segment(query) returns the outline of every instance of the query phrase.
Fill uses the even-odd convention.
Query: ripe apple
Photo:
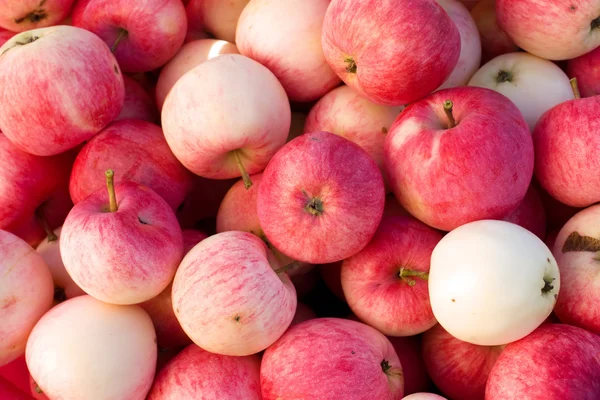
[[[411,214],[432,227],[448,231],[466,223],[487,218],[502,219],[514,211],[522,201],[532,178],[534,157],[531,135],[520,111],[508,98],[489,89],[470,87],[460,87],[438,91],[422,100],[412,104],[401,113],[388,133],[384,149],[384,164],[396,199]]]
[[[26,152],[42,156],[49,156],[64,152],[91,138],[119,115],[123,106],[125,93],[123,79],[117,62],[103,41],[91,32],[71,26],[56,26],[27,31],[16,35],[6,42],[0,49],[0,129],[10,141]]]
[[[557,264],[552,253],[541,239],[522,227],[505,221],[481,220],[464,225],[447,234],[433,250],[429,275],[429,291],[432,310],[439,323],[452,335],[462,341],[485,346],[497,346],[519,340],[533,331],[550,315],[559,292],[561,281]]]
[[[20,32],[56,25],[67,17],[71,10],[74,0],[0,0],[0,27],[15,32]]]
[[[74,8],[72,14],[73,25],[90,31],[96,34],[110,47],[124,72],[141,72],[150,71],[162,66],[173,57],[183,44],[187,30],[187,22],[185,8],[180,0],[78,0]]]
[[[404,379],[404,394],[407,395],[418,392],[429,390],[431,387],[431,381],[428,375],[422,355],[422,335],[413,335],[415,336],[395,337],[387,337],[392,344],[399,358],[402,367]]]
[[[256,60],[271,70],[280,81],[291,101],[306,102],[320,98],[340,83],[340,79],[326,61],[321,41],[323,22],[330,0],[281,0],[277,1],[263,0],[251,0],[240,15],[235,40],[241,54]]]
[[[530,186],[523,200],[516,210],[504,219],[504,221],[510,222],[518,225],[532,232],[542,240],[544,240],[546,236],[546,215],[542,201],[538,192],[534,186]]]
[[[189,0],[186,9],[188,19],[200,21],[204,31],[210,33],[213,37],[234,43],[235,39],[236,29],[240,15],[250,0],[230,0],[226,1],[218,0]]]
[[[252,186],[249,175],[262,171],[270,159],[285,142],[290,128],[291,111],[284,89],[273,74],[264,66],[244,56],[235,54],[225,54],[196,66],[177,81],[166,98],[162,111],[162,125],[167,142],[175,155],[185,167],[194,173],[205,178],[224,179],[242,176],[248,187]]]
[[[395,106],[404,105],[419,100],[440,86],[448,78],[458,62],[461,48],[461,37],[458,29],[446,12],[435,0],[425,0],[417,2],[410,0],[332,0],[327,10],[323,25],[322,45],[325,57],[335,73],[348,85],[365,97],[376,103]]]
[[[62,303],[55,307],[42,317],[33,330],[27,342],[26,357],[28,367],[35,382],[50,399],[82,399],[86,398],[143,400],[151,387],[155,372],[157,356],[156,337],[152,323],[146,312],[138,306],[122,306],[106,304],[87,295],[73,298]]]
[[[412,217],[392,216],[383,218],[372,240],[359,252],[343,261],[341,271],[341,281],[344,294],[350,308],[359,319],[389,336],[411,336],[426,331],[437,323],[430,306],[427,282],[431,253],[443,236],[437,231]]]
[[[258,355],[252,355],[241,357],[236,357],[214,354],[204,350],[193,344],[185,348],[164,367],[157,375],[147,400],[180,399],[230,399],[261,400],[260,377],[260,368],[261,362]]]
[[[361,399],[400,400],[403,396],[404,380],[400,361],[391,343],[384,335],[373,328],[359,322],[335,318],[320,318],[307,321],[291,327],[279,340],[265,351],[262,361],[260,374],[263,400],[300,398],[307,399],[335,399],[356,400]]]
[[[233,44],[226,41],[211,39],[202,39],[189,42],[183,45],[177,53],[161,70],[156,86],[156,100],[159,110],[162,110],[165,99],[167,95],[176,82],[187,72],[203,62],[216,57],[222,54],[239,54],[237,47]]]
[[[530,53],[539,57],[551,60],[566,60],[580,56],[591,51],[600,45],[600,0],[592,0],[581,2],[566,2],[562,0],[549,0],[541,2],[537,0],[496,0],[496,12],[499,25],[513,40],[519,47]]]
[[[567,73],[569,77],[573,77],[577,79],[580,92],[582,97],[588,97],[600,94],[600,46],[594,50],[579,57],[569,60],[567,64]]]
[[[124,120],[113,122],[87,143],[80,151],[73,166],[70,181],[70,191],[73,202],[77,204],[99,189],[104,187],[101,177],[108,168],[114,169],[116,182],[132,181],[149,187],[163,198],[174,211],[183,203],[185,198],[192,189],[193,183],[192,174],[184,168],[171,151],[159,126],[145,121],[137,120]]]
[[[263,173],[258,193],[257,204],[259,222],[269,242],[286,255],[296,260],[316,264],[329,263],[342,260],[355,254],[365,247],[374,235],[382,216],[385,199],[384,185],[381,173],[366,151],[356,144],[344,138],[326,131],[320,131],[303,135],[287,143],[272,159]]]
[[[498,25],[496,14],[495,0],[481,0],[471,9],[471,13],[476,25],[480,36],[482,55],[481,61],[485,64],[492,59],[500,55],[519,51],[519,48],[507,34]]]
[[[158,119],[158,112],[155,103],[145,89],[134,79],[128,76],[124,76],[125,96],[124,105],[121,112],[115,120],[133,119],[156,123]]]
[[[545,324],[525,338],[507,346],[494,364],[488,379],[485,396],[485,400],[526,399],[569,400],[594,400],[600,398],[600,358],[600,337],[581,328],[560,324]]]
[[[151,189],[130,181],[113,185],[113,170],[107,170],[108,197],[105,189],[99,189],[73,207],[64,224],[60,244],[60,251],[66,270],[76,283],[87,293],[102,301],[115,304],[135,304],[154,298],[169,285],[183,256],[183,240],[181,231],[174,213],[165,201]]]
[[[515,52],[501,55],[483,65],[472,77],[467,85],[482,87],[494,90],[506,96],[518,107],[529,126],[532,131],[542,114],[556,105],[575,98],[567,75],[553,62],[540,58],[524,52]]]
[[[204,240],[197,245],[185,256],[178,269],[173,282],[172,299],[175,314],[185,332],[197,345],[212,353],[234,356],[243,356],[257,353],[265,349],[278,339],[289,326],[294,316],[297,301],[295,290],[289,278],[284,272],[278,273],[272,269],[280,267],[264,243],[256,236],[246,232],[230,231],[214,235]]]
[[[433,393],[419,392],[420,393],[415,393],[405,397],[401,400],[446,400],[446,398],[439,395]]]

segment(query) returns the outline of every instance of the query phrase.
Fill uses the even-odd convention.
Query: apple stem
[[[57,236],[52,229],[41,207],[41,205],[35,212],[37,219],[39,220],[43,227],[47,235],[47,241],[50,242],[56,241],[58,238]]]
[[[571,86],[574,94],[575,99],[580,99],[581,97],[580,92],[578,86],[577,78],[573,77],[570,81]]]
[[[448,127],[449,129],[453,128],[457,125],[453,115],[453,102],[450,100],[446,100],[443,105],[444,109],[445,112],[448,119]]]
[[[284,266],[274,270],[276,274],[284,273],[293,268],[294,267],[298,266],[300,263],[299,261],[294,261]]]
[[[124,29],[120,29],[117,38],[111,47],[111,52],[114,54],[118,46],[123,39],[127,36],[128,32],[128,31]]]
[[[234,154],[235,160],[238,167],[241,173],[242,178],[244,182],[245,189],[249,189],[252,185],[253,184],[249,174],[247,172],[242,163],[239,153],[237,150],[233,152]]]
[[[40,394],[44,393],[42,389],[41,389],[37,383],[38,382],[33,381],[34,387],[34,391],[39,394]]]
[[[428,280],[429,276],[428,272],[425,272],[405,269],[401,267],[399,274],[400,279],[401,279],[406,282],[409,286],[413,286],[417,283],[415,279],[406,279],[409,278],[414,277],[422,279],[426,281]]]
[[[108,169],[105,173],[109,199],[109,211],[114,212],[118,211],[118,208],[114,186],[114,172],[112,169]]]

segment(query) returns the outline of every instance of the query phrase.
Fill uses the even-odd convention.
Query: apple
[[[0,367],[13,361],[23,354],[28,336],[36,323],[52,305],[53,289],[52,277],[42,257],[37,253],[23,240],[8,232],[0,230],[0,275],[2,279],[0,283],[0,333]]]
[[[158,119],[158,113],[154,102],[146,90],[134,79],[128,76],[124,76],[125,96],[124,105],[120,113],[115,120],[133,119],[156,123]]]
[[[102,40],[89,31],[71,26],[57,26],[31,30],[15,35],[0,48],[0,129],[11,142],[23,150],[34,155],[47,156],[62,153],[91,138],[119,115],[124,103],[125,92],[123,78],[116,60]]]
[[[572,216],[573,216],[584,208],[571,207],[564,204],[554,198],[544,190],[534,177],[532,183],[537,190],[545,210],[547,227],[548,230],[560,230]]]
[[[309,307],[303,303],[298,302],[295,314],[290,326],[292,326],[308,320],[317,318],[317,317],[313,310]]]
[[[188,19],[200,21],[204,31],[208,32],[215,38],[228,41],[233,43],[235,40],[236,29],[240,15],[250,0],[230,0],[226,1],[218,0],[189,0],[186,9]]]
[[[278,341],[266,350],[263,357],[260,371],[262,394],[264,400],[287,399],[335,399],[356,400],[360,399],[397,400],[403,399],[404,381],[401,365],[397,354],[389,340],[381,333],[367,325],[354,321],[335,318],[320,318],[310,320],[291,327]]]
[[[75,0],[0,0],[0,27],[15,32],[21,32],[56,25],[68,16]]]
[[[406,396],[401,400],[446,400],[446,398],[436,394],[432,393],[422,392],[418,392],[420,393],[415,393],[408,396]]]
[[[194,7],[190,7],[188,2],[186,5],[187,27],[186,37],[184,43],[188,43],[192,41],[209,38],[211,38],[210,34],[206,32],[204,24],[204,16]],[[199,3],[195,4],[198,5]]]
[[[211,39],[201,39],[189,42],[183,45],[177,53],[161,70],[156,86],[156,100],[159,110],[162,110],[165,99],[171,89],[179,79],[187,72],[203,62],[224,54],[239,54],[237,47],[233,44],[227,41]]]
[[[263,0],[251,0],[241,14],[238,22],[235,41],[240,53],[257,61],[269,68],[279,79],[291,101],[302,102],[317,100],[339,84],[341,80],[326,61],[321,42],[323,20],[331,0],[281,0],[277,1]]]
[[[0,29],[0,46],[1,46],[7,41],[15,35],[15,33],[11,31],[5,30],[1,28]]]
[[[265,67],[253,60],[238,54],[225,54],[198,65],[181,77],[169,92],[162,109],[162,125],[167,142],[175,155],[186,168],[200,176],[213,179],[225,179],[242,176],[248,188],[252,185],[249,175],[262,171],[270,159],[285,142],[290,128],[291,112],[285,91],[274,75]]]
[[[185,8],[180,0],[78,0],[72,12],[73,25],[90,31],[96,34],[110,47],[124,72],[141,72],[150,71],[162,66],[172,58],[183,44],[187,30],[187,22]]]
[[[184,246],[184,254],[186,254],[197,244],[208,237],[210,236],[198,230],[192,229],[186,229],[182,231]]]
[[[560,289],[561,279],[555,258],[541,239],[522,227],[505,221],[482,220],[463,225],[446,235],[433,250],[429,275],[429,291],[432,310],[439,323],[453,336],[462,341],[483,346],[503,345],[520,339],[529,334],[541,324],[551,313]]]
[[[350,308],[359,319],[388,336],[412,336],[426,331],[437,323],[430,306],[427,280],[431,253],[443,236],[438,231],[411,217],[383,217],[373,239],[359,252],[343,261],[341,271],[341,281],[344,294]]]
[[[533,138],[535,149],[535,176],[543,188],[555,199],[567,205],[574,207],[586,207],[600,201],[600,186],[597,181],[589,178],[600,173],[600,161],[593,155],[600,144],[600,138],[597,134],[600,128],[600,120],[596,117],[600,111],[600,97],[596,96],[581,99],[578,94],[575,100],[568,101],[555,106],[543,115],[533,131]],[[572,84],[577,87],[576,79]]]
[[[260,352],[277,340],[289,326],[294,316],[297,302],[295,290],[288,276],[283,272],[279,273],[272,269],[280,267],[262,240],[248,232],[230,231],[214,235],[202,241],[187,253],[178,269],[173,282],[172,299],[175,314],[183,329],[196,345],[213,353],[232,356],[245,356]]]
[[[399,358],[402,367],[404,379],[404,394],[408,395],[430,389],[431,383],[430,379],[428,375],[422,355],[422,335],[413,335],[415,336],[395,337],[387,337],[392,344]]]
[[[269,242],[286,255],[298,261],[316,264],[329,263],[342,260],[355,254],[365,247],[374,235],[382,216],[385,199],[385,191],[381,173],[366,151],[356,144],[344,138],[326,131],[321,131],[303,135],[287,143],[272,159],[263,173],[257,199],[257,206],[259,222]]]
[[[87,143],[79,153],[73,166],[70,181],[70,191],[73,202],[77,204],[99,189],[104,187],[101,177],[108,168],[115,169],[115,182],[132,181],[149,187],[163,198],[173,210],[177,209],[184,201],[193,186],[193,178],[191,173],[184,168],[171,151],[159,126],[145,121],[137,120],[124,120],[113,122]]]
[[[104,302],[116,304],[135,304],[154,298],[169,285],[183,256],[183,242],[182,233],[175,216],[166,201],[148,187],[129,181],[114,185],[112,169],[106,172],[107,177],[108,197],[106,189],[99,189],[74,206],[64,222],[60,244],[60,253],[66,269],[77,285],[87,293]]]
[[[501,55],[483,65],[472,77],[467,85],[482,87],[494,90],[504,95],[516,104],[523,115],[532,131],[543,113],[556,105],[574,98],[573,92],[568,77],[557,65],[552,62],[524,52],[515,52]]]
[[[480,37],[482,55],[481,60],[484,64],[496,57],[503,54],[515,52],[521,50],[513,41],[498,25],[496,14],[495,0],[480,0],[471,10],[471,15],[477,27]]]
[[[600,230],[597,226],[600,219],[600,205],[595,205],[581,211],[571,218],[560,231],[554,242],[553,253],[560,268],[561,279],[563,283],[554,312],[561,322],[580,327],[600,335],[600,320],[598,288],[600,288],[600,280],[598,276],[598,256],[600,252]]]
[[[461,38],[458,28],[441,6],[434,0],[425,0],[417,2],[410,0],[332,0],[327,10],[323,24],[322,44],[325,57],[335,73],[349,86],[363,96],[376,103],[394,106],[405,105],[421,99],[444,83],[458,63],[461,47]]]
[[[398,202],[412,215],[429,225],[440,230],[449,231],[468,222],[484,219],[501,219],[513,212],[524,199],[532,177],[534,157],[531,135],[520,111],[507,97],[488,89],[472,87],[460,87],[437,91],[426,98],[410,105],[398,117],[387,136],[384,151],[384,163],[392,189]]]
[[[486,384],[490,372],[496,360],[501,353],[505,346],[481,346],[459,340],[446,331],[441,325],[438,324],[423,334],[423,357],[427,372],[441,392],[450,399],[473,400],[484,400]]]
[[[567,2],[560,0],[550,0],[541,2],[537,0],[496,0],[496,12],[499,25],[513,40],[519,47],[530,53],[539,57],[551,60],[566,60],[580,56],[593,50],[600,45],[600,0],[593,0],[582,2]]]
[[[10,400],[31,400],[32,398],[14,385],[9,381],[1,377],[0,378],[0,398]]]
[[[572,400],[594,400],[600,398],[600,385],[598,379],[600,375],[600,337],[581,328],[560,324],[546,324],[523,339],[507,346],[497,360],[489,376],[485,396],[486,400],[523,399]]]
[[[534,186],[530,186],[523,200],[516,210],[503,220],[519,225],[533,233],[542,240],[544,240],[546,236],[546,215],[542,201],[538,192]]]
[[[566,70],[569,77],[573,77],[577,79],[580,92],[582,97],[590,97],[600,94],[600,46],[588,53],[568,61]]]
[[[151,387],[155,372],[157,355],[155,334],[151,320],[145,311],[138,306],[123,306],[107,304],[86,295],[73,298],[58,305],[44,315],[36,325],[27,341],[26,358],[28,367],[35,382],[50,399],[82,399],[86,398],[143,400]]]

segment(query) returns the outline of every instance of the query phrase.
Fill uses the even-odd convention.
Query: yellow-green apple
[[[270,159],[285,142],[290,128],[291,110],[285,91],[273,73],[257,62],[244,56],[235,54],[225,54],[200,64],[184,74],[175,84],[166,98],[162,111],[162,125],[167,142],[175,155],[185,167],[194,173],[205,178],[224,179],[242,176],[248,188],[252,185],[248,175],[262,171]]]
[[[534,150],[530,132],[520,111],[507,97],[488,89],[472,87],[461,87],[437,91],[428,97],[410,105],[399,115],[387,136],[384,151],[384,163],[392,189],[398,202],[411,214],[432,227],[447,231],[469,222],[487,218],[502,219],[514,211],[524,198],[533,174]]]
[[[541,239],[522,227],[505,221],[481,220],[463,225],[446,235],[433,250],[429,275],[429,291],[432,310],[439,323],[452,335],[462,341],[485,346],[503,345],[520,339],[532,332],[549,316],[556,302],[561,282],[558,266],[552,253]]]
[[[256,355],[237,357],[214,354],[202,349],[196,345],[191,344],[174,357],[157,375],[147,400],[186,399],[230,399],[261,400],[260,375],[260,357]]]
[[[505,346],[481,346],[459,340],[446,331],[441,325],[438,324],[423,334],[422,353],[428,374],[436,385],[444,395],[453,400],[484,400],[486,383],[490,372],[496,360]]]
[[[286,398],[303,399],[335,399],[356,400],[361,399],[400,400],[403,396],[404,380],[401,365],[397,354],[389,340],[374,328],[359,322],[336,318],[319,318],[306,321],[292,327],[276,342],[265,351],[262,360],[260,374],[263,400],[273,400]]]
[[[535,176],[543,188],[553,197],[564,204],[574,207],[586,207],[600,201],[600,182],[589,177],[600,174],[600,160],[594,155],[600,145],[600,137],[597,133],[600,129],[600,120],[597,115],[600,111],[600,96],[594,96],[586,98],[579,98],[559,104],[546,112],[540,119],[533,132],[533,138],[535,149]]]
[[[7,41],[15,35],[15,33],[11,31],[10,31],[0,28],[0,46],[1,46]]]
[[[401,400],[446,400],[446,398],[434,393],[424,392],[418,392],[405,397]]]
[[[413,335],[415,336],[395,337],[387,337],[392,344],[398,356],[402,366],[404,381],[404,394],[409,395],[413,393],[429,390],[431,387],[431,381],[428,375],[422,355],[422,335]]]
[[[327,62],[343,81],[359,93],[376,103],[396,106],[408,104],[424,97],[437,88],[448,78],[458,61],[461,48],[461,40],[459,30],[445,11],[435,0],[385,0],[381,1],[345,0],[332,0],[327,10],[323,24],[322,45]]]
[[[559,265],[562,283],[560,293],[554,311],[560,321],[572,325],[578,326],[592,332],[600,334],[600,298],[598,294],[600,289],[600,280],[598,276],[598,270],[600,251],[600,230],[598,226],[600,219],[600,205],[595,205],[581,211],[571,218],[560,231],[554,243],[553,253]]]
[[[394,107],[376,104],[359,94],[348,86],[343,85],[326,94],[311,108],[305,123],[303,132],[327,131],[341,136],[361,146],[371,157],[382,171],[384,182],[388,183],[383,166],[383,151],[386,134],[403,107]]]
[[[305,134],[285,144],[270,161],[262,176],[257,199],[258,220],[269,242],[286,255],[296,260],[316,264],[329,263],[342,260],[355,254],[365,247],[374,235],[383,213],[385,193],[382,175],[377,166],[365,150],[349,140],[326,131]]]
[[[72,19],[73,25],[90,31],[96,34],[110,47],[124,72],[141,72],[150,71],[162,66],[172,58],[183,44],[187,30],[187,22],[185,8],[180,0],[78,0],[72,12]]]
[[[360,320],[389,336],[412,336],[426,331],[437,323],[430,306],[427,282],[431,253],[443,236],[440,232],[411,217],[391,216],[383,218],[372,240],[359,252],[343,261],[341,271],[341,283],[346,300],[351,309]]]
[[[187,335],[200,347],[212,353],[235,356],[243,356],[257,353],[267,348],[283,334],[293,319],[297,302],[294,286],[285,272],[273,271],[281,267],[261,239],[247,232],[230,231],[214,235],[202,241],[187,253],[178,269],[173,283],[172,300],[176,316]]]
[[[202,29],[217,39],[225,40],[233,43],[235,41],[236,29],[240,15],[250,0],[230,0],[226,1],[218,0],[190,0],[186,7],[186,12],[189,20],[198,21],[197,25],[202,26]]]
[[[148,187],[129,181],[113,185],[112,170],[108,170],[107,175],[108,197],[106,188],[97,190],[73,207],[63,225],[60,246],[61,256],[67,271],[73,279],[85,292],[102,301],[115,304],[135,304],[154,298],[169,285],[183,256],[183,242],[182,233],[174,213],[165,200]]]
[[[495,0],[480,0],[471,11],[471,15],[477,27],[480,37],[482,55],[481,60],[484,63],[502,54],[510,53],[519,51],[519,48],[506,33],[498,25],[496,14]]]
[[[278,78],[291,101],[302,102],[312,101],[321,97],[340,83],[340,79],[326,61],[321,41],[323,22],[330,0],[281,0],[277,1],[263,0],[251,0],[241,13],[237,28],[235,41],[240,53],[257,61],[269,68]]]
[[[10,381],[0,377],[0,398],[10,400],[30,400],[33,398],[22,391],[12,383]]]
[[[53,308],[41,318],[34,328],[27,342],[26,357],[28,367],[33,378],[41,390],[51,399],[87,399],[92,398],[100,400],[118,399],[139,400],[145,399],[154,378],[157,357],[156,338],[152,322],[146,312],[138,306],[123,306],[107,304],[86,295],[68,300]]]
[[[134,79],[128,76],[124,76],[125,95],[124,104],[120,114],[114,120],[135,119],[156,123],[158,119],[158,112],[155,103],[146,90]]]
[[[103,41],[91,32],[71,26],[55,26],[27,31],[16,35],[6,42],[0,49],[0,128],[9,140],[26,152],[42,156],[48,156],[62,153],[91,138],[119,115],[123,106],[125,93],[123,78],[116,60]]]
[[[594,50],[581,56],[568,61],[566,70],[569,77],[576,78],[577,80],[581,96],[586,97],[594,96],[600,94],[600,46]]]
[[[193,175],[185,169],[173,154],[165,140],[163,133],[160,127],[149,122],[138,120],[124,120],[113,122],[84,145],[78,155],[73,166],[69,184],[71,197],[76,205],[97,190],[105,187],[102,179],[106,170],[112,168],[115,172],[114,182],[132,181],[147,186],[158,194],[175,210],[184,202],[185,198],[192,189],[193,183]]]
[[[544,240],[546,236],[546,215],[543,203],[538,192],[534,186],[530,186],[523,200],[517,209],[503,220],[519,225],[533,233],[541,239]]]
[[[573,326],[562,324],[545,324],[521,340],[507,346],[497,360],[488,378],[485,395],[486,400],[524,399],[539,400],[595,400],[600,398],[600,357],[600,336]]]
[[[573,2],[557,0],[540,1],[536,0],[496,0],[496,12],[499,25],[512,39],[519,47],[536,56],[551,60],[565,60],[577,57],[589,52],[600,45],[600,0],[592,0]]]
[[[74,0],[0,0],[0,27],[15,32],[21,32],[56,25],[62,21],[67,17],[71,10]]]
[[[43,258],[30,247],[25,241],[6,231],[0,230],[0,280],[0,330],[0,367],[16,359],[24,353],[28,336],[36,323],[52,306],[53,290],[52,276]]]
[[[556,105],[574,98],[574,94],[567,76],[562,69],[552,62],[535,56],[525,52],[515,52],[501,55],[483,65],[472,77],[468,83],[469,86],[483,87],[494,90],[506,96],[518,107],[529,126],[532,131],[542,114]]]
[[[184,44],[173,58],[166,64],[162,67],[156,86],[156,104],[161,111],[167,95],[176,82],[187,72],[203,62],[216,57],[222,54],[240,54],[236,46],[229,42],[221,40],[210,39],[206,38],[192,41]]]

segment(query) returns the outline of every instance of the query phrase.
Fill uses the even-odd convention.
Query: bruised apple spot
[[[233,318],[233,319],[235,322],[239,322],[241,320],[241,316],[239,315],[235,315]]]
[[[567,238],[562,248],[562,253],[571,252],[596,252],[600,251],[600,240],[589,236],[582,236],[577,232],[572,232]]]
[[[456,302],[456,300],[455,299],[451,299],[452,302]]]
[[[36,23],[48,17],[47,11],[42,8],[46,2],[46,0],[43,0],[39,3],[38,8],[22,17],[14,20],[15,23],[20,24],[27,21],[27,22]]]
[[[388,133],[388,129],[386,127],[382,127],[381,131],[383,134],[387,134]]]
[[[357,72],[357,65],[355,61],[352,57],[347,57],[344,60],[345,65],[346,63],[346,72],[356,74]]]
[[[144,220],[139,216],[138,215],[138,220],[141,224],[146,225],[148,225],[148,222]]]

